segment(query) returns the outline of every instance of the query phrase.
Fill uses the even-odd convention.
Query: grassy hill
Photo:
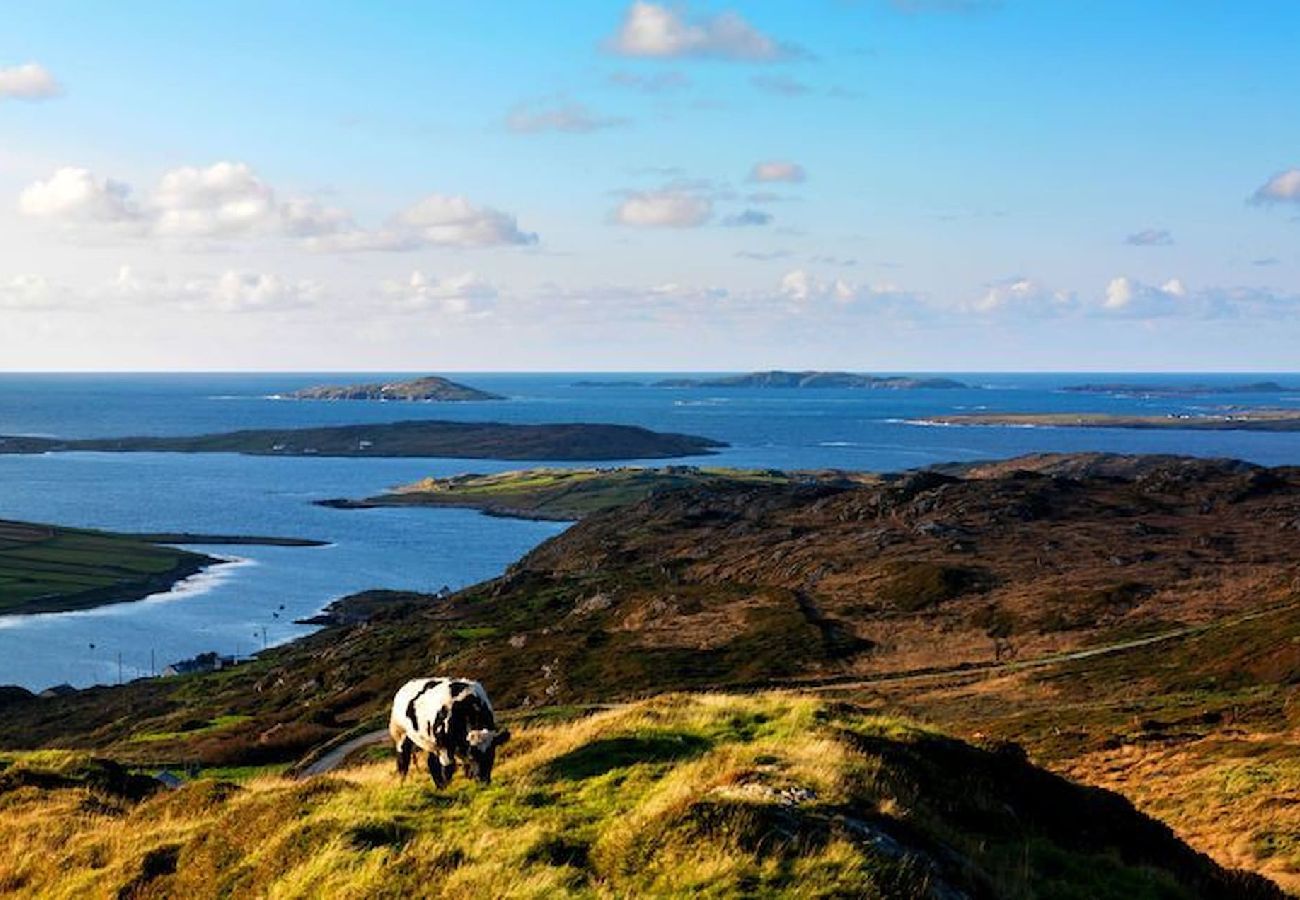
[[[910,723],[851,706],[771,693],[753,696],[667,695],[579,720],[519,727],[489,789],[459,781],[440,795],[421,777],[400,784],[388,759],[301,783],[266,776],[237,784],[207,779],[146,796],[145,781],[70,753],[41,753],[15,757],[0,775],[1,892],[18,895],[139,898],[181,896],[369,897],[382,896],[516,897],[709,896],[1060,898],[1273,898],[1282,894],[1261,878],[1223,870],[1114,794],[1079,786],[1035,768],[1007,747],[976,748]]]
[[[0,615],[72,610],[137,599],[165,589],[215,561],[209,556],[159,545],[133,536],[0,520]]]
[[[365,603],[367,621],[330,628],[223,673],[86,691],[48,700],[0,697],[0,748],[82,747],[140,764],[195,761],[210,766],[287,763],[330,738],[380,725],[394,685],[414,675],[451,671],[483,679],[502,706],[539,711],[574,703],[626,700],[672,690],[802,686],[925,720],[968,740],[989,736],[1022,744],[1033,760],[1092,784],[1114,786],[1225,865],[1250,867],[1300,890],[1300,772],[1294,749],[1300,721],[1300,471],[1205,460],[1045,457],[973,468],[967,477],[928,471],[876,484],[725,484],[658,493],[631,505],[592,514],[491,581],[446,598],[412,594],[371,594]]]

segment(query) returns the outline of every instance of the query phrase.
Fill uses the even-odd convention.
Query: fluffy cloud
[[[346,211],[304,196],[283,199],[245,163],[219,162],[207,167],[184,167],[165,172],[155,190],[141,203],[134,202],[129,185],[97,177],[87,169],[65,168],[23,190],[17,206],[24,215],[64,224],[130,223],[137,233],[162,237],[219,239],[272,235],[301,239],[309,249],[332,251],[373,250],[410,250],[433,246],[470,247],[533,244],[538,236],[521,230],[513,216],[491,208],[474,206],[466,197],[432,193],[393,217],[386,227],[373,231],[359,228]]]
[[[1140,317],[1163,316],[1185,309],[1188,293],[1182,282],[1177,279],[1171,279],[1159,286],[1148,285],[1126,277],[1118,277],[1111,280],[1107,286],[1101,308],[1108,312]]]
[[[111,286],[92,292],[106,298],[139,306],[166,308],[194,313],[217,312],[227,313],[282,312],[315,306],[324,298],[325,288],[321,283],[306,279],[289,279],[276,274],[229,270],[218,275],[181,278],[141,275],[129,266],[121,266]]]
[[[990,284],[986,293],[969,307],[980,314],[1011,313],[1028,316],[1052,316],[1076,310],[1079,305],[1074,293],[1051,289],[1032,279],[1017,276]]]
[[[624,56],[658,58],[709,58],[756,62],[774,61],[799,55],[797,48],[781,44],[756,29],[737,13],[728,11],[713,16],[690,19],[668,6],[638,0],[631,4],[617,33],[605,43],[610,51]]]
[[[387,307],[402,312],[422,312],[431,311],[450,316],[470,316],[487,314],[498,297],[497,289],[472,272],[441,279],[427,276],[417,269],[404,281],[384,281],[380,287]]]
[[[1174,243],[1173,236],[1168,230],[1156,229],[1147,229],[1128,235],[1125,239],[1125,243],[1132,246],[1169,246]]]
[[[792,183],[798,183],[806,180],[806,172],[802,166],[794,162],[777,160],[760,162],[755,164],[749,173],[748,180],[752,182],[765,183],[781,182]]]
[[[62,92],[62,87],[49,71],[41,65],[33,62],[17,66],[0,68],[0,99],[19,99],[33,101],[48,99],[59,96]]]
[[[108,179],[98,178],[87,169],[67,167],[58,170],[47,180],[34,182],[19,195],[18,210],[25,215],[46,220],[75,223],[96,222],[122,222],[136,219],[140,215],[129,200],[130,189],[128,185]]]
[[[833,308],[857,307],[863,311],[914,314],[925,309],[922,297],[892,284],[859,284],[838,278],[828,280],[819,278],[803,269],[795,269],[785,274],[779,285],[779,292],[788,302],[788,310],[795,313],[806,312],[817,304],[828,304]]]
[[[53,284],[44,276],[22,274],[0,283],[0,310],[14,312],[46,312],[66,307],[71,297],[66,290]]]
[[[729,227],[763,226],[772,223],[773,215],[764,211],[752,209],[746,209],[741,212],[723,219],[722,224]]]
[[[684,190],[670,189],[661,191],[631,192],[614,212],[613,219],[618,224],[636,227],[693,227],[705,224],[713,215],[713,206],[711,200]]]
[[[1256,190],[1252,196],[1252,202],[1259,204],[1271,204],[1287,202],[1294,203],[1300,203],[1300,168],[1292,168],[1276,174]]]
[[[427,196],[394,217],[394,223],[399,231],[414,237],[422,244],[436,246],[478,247],[498,245],[524,245],[537,243],[537,235],[519,230],[515,217],[491,208],[474,206],[467,198],[434,193]]]
[[[152,205],[155,211],[155,230],[162,235],[191,236],[226,236],[264,229],[278,221],[274,192],[244,163],[220,162],[205,168],[183,167],[165,173],[154,194]]]
[[[520,134],[531,134],[549,131],[571,133],[587,133],[626,124],[627,119],[598,115],[580,103],[567,103],[562,105],[545,107],[522,105],[514,109],[506,118],[505,125],[509,131]]]

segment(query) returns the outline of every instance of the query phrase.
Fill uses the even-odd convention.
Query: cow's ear
[[[502,745],[509,741],[511,734],[508,729],[503,729],[495,734],[493,743],[497,746]]]

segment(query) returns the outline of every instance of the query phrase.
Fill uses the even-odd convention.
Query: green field
[[[169,587],[174,582],[196,572],[212,560],[206,556],[152,543],[126,535],[0,520],[0,615],[73,610],[140,598]]]

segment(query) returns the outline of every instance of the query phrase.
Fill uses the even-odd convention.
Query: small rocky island
[[[350,385],[322,385],[305,388],[285,395],[288,399],[301,400],[351,400],[429,402],[447,402],[503,400],[504,396],[484,391],[437,376],[424,376],[413,380],[385,383],[366,383]]]
[[[654,387],[671,388],[774,388],[797,389],[827,388],[885,390],[954,389],[969,388],[966,384],[949,378],[916,376],[877,376],[845,372],[823,371],[792,371],[770,370],[739,375],[710,378],[679,378],[665,379],[654,383]]]

